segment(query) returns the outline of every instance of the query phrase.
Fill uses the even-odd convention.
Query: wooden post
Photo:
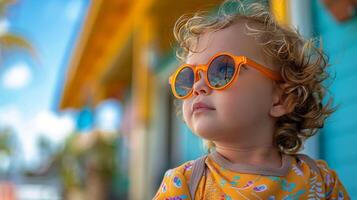
[[[130,135],[130,173],[130,185],[129,198],[135,200],[152,199],[148,195],[148,171],[146,166],[148,162],[149,129],[150,113],[150,95],[152,74],[150,68],[149,48],[152,42],[153,36],[153,29],[154,29],[151,16],[147,16],[147,9],[152,1],[148,1],[138,2],[138,4],[145,2],[146,6],[141,9],[134,21],[133,44],[133,82],[132,86],[133,96],[133,101],[135,109],[135,114],[133,124],[133,129]]]

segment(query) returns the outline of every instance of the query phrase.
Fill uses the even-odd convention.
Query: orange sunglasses
[[[277,81],[281,80],[280,74],[276,71],[270,69],[250,59],[245,56],[236,56],[229,53],[217,53],[211,58],[207,64],[203,65],[198,65],[184,64],[179,67],[169,78],[169,83],[171,86],[172,91],[175,97],[179,99],[184,99],[189,97],[192,95],[194,83],[199,80],[199,70],[203,71],[205,74],[205,81],[208,86],[212,89],[217,90],[221,90],[226,88],[232,84],[237,78],[239,74],[240,69],[242,65],[246,65],[253,68],[257,70],[270,79]]]

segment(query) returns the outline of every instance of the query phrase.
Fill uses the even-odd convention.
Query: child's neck
[[[215,143],[216,147],[216,151],[231,162],[237,164],[245,164],[259,166],[263,165],[267,167],[279,168],[282,164],[282,160],[281,155],[277,149],[271,145],[264,145],[260,144],[256,146],[241,146],[218,143]]]

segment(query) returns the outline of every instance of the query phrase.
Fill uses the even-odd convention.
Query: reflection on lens
[[[221,55],[223,56],[219,56],[212,61],[210,65],[207,74],[208,72],[208,80],[212,87],[219,88],[223,87],[224,86],[229,83],[232,79],[235,71],[235,66],[234,61],[232,57],[225,55]]]
[[[192,69],[188,67],[184,67],[179,73],[176,78],[175,85],[175,89],[178,96],[183,97],[189,94],[192,89],[194,82],[194,73]]]

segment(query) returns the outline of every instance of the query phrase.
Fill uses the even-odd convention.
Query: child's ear
[[[288,113],[287,107],[284,102],[282,98],[282,95],[281,88],[278,88],[274,91],[272,105],[270,111],[270,115],[273,117],[280,117]]]

